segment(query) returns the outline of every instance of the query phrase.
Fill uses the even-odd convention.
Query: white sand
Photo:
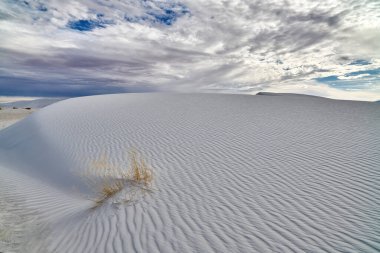
[[[55,103],[64,99],[65,98],[45,98],[31,99],[25,100],[19,99],[21,100],[15,100],[17,97],[13,99],[10,96],[7,101],[6,98],[2,97],[4,99],[0,100],[0,107],[12,108],[13,107],[21,108],[25,108],[27,107],[36,109],[45,107],[51,104]]]
[[[0,96],[0,104],[13,102],[22,101],[29,101],[33,100],[40,99],[40,97],[33,97],[17,96]]]
[[[30,110],[22,109],[2,108],[0,111],[0,130],[9,126],[13,124],[27,116],[32,113],[36,109]]]
[[[9,126],[15,123],[24,118],[33,112],[39,109],[47,106],[56,102],[63,100],[65,98],[39,98],[17,97],[0,97],[0,130]],[[26,108],[30,108],[30,110],[24,109]]]
[[[188,94],[121,94],[78,98],[65,100],[41,109],[27,118],[0,132],[0,202],[3,220],[4,226],[18,228],[9,235],[3,236],[3,251],[45,252],[380,252],[380,186],[380,103],[341,101],[302,96],[263,96]],[[132,204],[120,204],[111,199],[96,209],[91,209],[95,204],[85,196],[90,193],[78,175],[106,156],[110,166],[127,167],[126,152],[133,148],[138,149],[154,169],[154,194],[141,196]]]

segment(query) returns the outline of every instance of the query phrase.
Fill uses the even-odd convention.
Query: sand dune
[[[15,109],[5,108],[1,108],[0,113],[0,130],[9,126],[24,118],[30,114],[34,111],[36,110],[32,109],[30,110],[24,109]]]
[[[0,251],[39,252],[380,252],[380,185],[380,103],[340,101],[304,96],[262,96],[191,94],[119,94],[68,99],[43,108],[27,118],[0,132],[0,225]],[[121,203],[123,192],[112,197],[103,204],[94,208],[93,193],[82,178],[95,166],[102,163],[111,168],[126,169],[129,163],[126,153],[132,149],[138,150],[154,171],[152,193],[138,195],[133,202]]]
[[[35,99],[23,100],[8,102],[0,102],[0,130],[9,126],[24,118],[36,110],[44,107],[64,99],[62,98],[43,98],[39,99]],[[3,100],[8,99],[12,100],[12,98],[10,97],[3,98]],[[18,98],[21,99],[23,98]]]
[[[42,98],[38,99],[28,100],[23,100],[8,102],[0,103],[0,107],[4,107],[9,108],[13,107],[22,108],[28,107],[31,108],[42,108],[59,101],[65,99],[63,98]]]

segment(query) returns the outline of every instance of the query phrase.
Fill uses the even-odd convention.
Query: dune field
[[[1,108],[0,113],[0,130],[9,126],[24,118],[30,114],[35,110],[33,109],[28,110],[22,108],[18,109],[6,108]]]
[[[25,100],[6,102],[2,102],[0,99],[0,130],[9,126],[24,118],[33,112],[39,109],[51,104],[59,101],[64,98],[40,98],[38,99],[29,100]],[[2,98],[5,100],[8,98]]]
[[[173,94],[146,93],[91,96],[68,99],[44,107],[22,120],[0,131],[0,252],[218,252],[380,252],[380,103],[341,101],[301,95],[271,95]]]

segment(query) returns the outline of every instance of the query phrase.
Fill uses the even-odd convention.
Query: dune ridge
[[[200,94],[118,94],[67,99],[46,107],[12,126],[0,131],[0,200],[38,213],[38,227],[47,228],[48,236],[33,240],[31,250],[53,252],[378,252],[380,248],[380,213],[380,153],[380,105],[376,103],[344,101],[291,96],[256,96]],[[105,154],[111,166],[127,167],[126,151],[137,148],[154,171],[153,193],[142,197],[132,204],[126,205],[111,201],[93,210],[90,198],[90,192],[78,175]]]

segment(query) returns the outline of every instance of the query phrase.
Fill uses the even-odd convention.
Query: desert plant
[[[125,181],[118,181],[116,182],[110,183],[108,182],[103,184],[101,190],[98,194],[97,198],[94,201],[96,205],[94,207],[101,205],[107,200],[123,190],[126,184]]]
[[[138,155],[137,151],[133,150],[132,150],[129,155],[131,164],[130,167],[129,172],[127,176],[130,180],[136,184],[139,184],[145,187],[149,187],[152,181],[152,171],[147,165],[144,159]]]
[[[95,194],[95,198],[92,200],[96,203],[93,208],[99,207],[109,199],[111,198],[120,203],[127,203],[134,202],[138,197],[148,192],[152,192],[153,171],[147,164],[140,154],[135,150],[131,150],[128,155],[128,164],[127,168],[124,168],[110,164],[106,156],[102,156],[99,160],[95,161],[92,165],[82,176],[89,187]],[[115,198],[117,194],[119,198]]]

